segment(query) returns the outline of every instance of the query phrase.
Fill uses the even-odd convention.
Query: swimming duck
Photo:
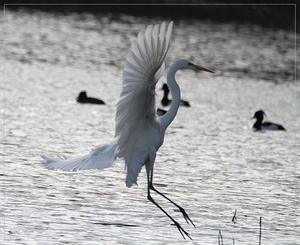
[[[162,100],[161,101],[161,102],[163,106],[167,106],[171,104],[172,100],[169,100],[168,97],[169,92],[169,88],[167,84],[163,84],[162,90],[164,90],[164,96]],[[180,102],[180,106],[185,106],[190,107],[190,105],[188,101],[181,100]]]
[[[256,118],[257,119],[253,126],[253,129],[261,131],[262,130],[285,130],[285,128],[281,125],[270,122],[262,122],[264,118],[264,116],[266,116],[265,112],[262,110],[256,111],[252,119]]]
[[[101,100],[96,98],[88,97],[87,98],[87,94],[86,91],[81,91],[83,92],[80,92],[77,98],[77,102],[82,103],[98,104],[105,104],[104,101]]]

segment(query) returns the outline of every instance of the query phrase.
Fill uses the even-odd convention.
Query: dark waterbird
[[[98,104],[105,104],[105,102],[99,99],[91,97],[88,97],[86,91],[81,91],[83,92],[80,92],[77,98],[77,102],[82,103]]]
[[[105,102],[99,99],[90,97],[87,97],[87,95],[86,91],[82,91],[82,93],[81,91],[77,98],[77,102],[82,103],[99,104],[105,104]],[[160,116],[164,115],[167,111],[159,108],[157,110],[157,115]]]
[[[167,106],[171,104],[172,102],[172,100],[169,100],[168,97],[169,92],[169,88],[167,84],[163,84],[162,90],[164,90],[164,96],[162,100],[161,101],[161,102],[163,106]],[[178,105],[183,106],[190,107],[190,105],[188,101],[180,100],[180,104]]]
[[[157,115],[159,116],[163,116],[166,112],[167,114],[167,111],[159,108],[157,110]]]
[[[252,119],[256,118],[256,121],[253,126],[253,129],[257,131],[266,130],[285,130],[285,129],[282,125],[273,123],[271,122],[263,122],[264,116],[266,116],[265,112],[262,110],[256,111]]]

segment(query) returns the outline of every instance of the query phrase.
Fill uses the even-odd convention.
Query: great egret
[[[264,116],[266,116],[265,112],[262,110],[256,111],[252,119],[256,118],[257,119],[253,126],[253,129],[260,131],[263,130],[285,130],[285,128],[281,125],[270,122],[266,122],[262,123]]]
[[[191,239],[189,235],[162,207],[158,205],[150,195],[150,190],[154,191],[166,199],[178,208],[183,215],[187,223],[191,222],[194,225],[184,209],[153,187],[153,169],[157,151],[163,143],[165,131],[175,117],[178,110],[180,99],[180,90],[179,86],[175,80],[175,73],[180,69],[187,69],[200,70],[209,72],[213,71],[197,65],[186,59],[178,59],[173,62],[167,73],[167,81],[171,91],[173,101],[168,111],[163,116],[158,117],[156,113],[155,98],[155,90],[156,84],[163,74],[165,68],[164,59],[169,48],[173,24],[171,21],[167,29],[165,23],[153,26],[151,25],[139,33],[137,39],[132,42],[131,49],[126,57],[126,61],[123,72],[123,88],[117,106],[115,121],[115,138],[112,142],[93,150],[85,156],[73,159],[67,159],[63,157],[56,159],[41,156],[46,160],[42,163],[50,169],[58,169],[68,171],[74,171],[88,169],[103,169],[111,166],[116,158],[124,158],[127,170],[126,186],[130,187],[137,182],[137,177],[143,165],[146,168],[148,188],[147,193],[148,200],[158,207],[176,226],[183,237],[187,236]]]
[[[101,100],[96,98],[88,97],[87,98],[87,94],[86,91],[81,91],[83,92],[80,92],[77,98],[77,102],[82,103],[98,104],[105,104],[104,101]]]
[[[172,100],[169,100],[168,97],[169,92],[169,88],[167,84],[163,84],[162,90],[164,90],[164,96],[162,100],[161,101],[161,102],[163,106],[167,106],[171,104],[172,102]],[[190,106],[190,105],[188,101],[180,100],[180,104],[178,105],[183,106],[191,107]]]

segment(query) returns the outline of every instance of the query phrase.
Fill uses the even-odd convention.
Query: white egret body
[[[142,30],[138,35],[137,39],[133,41],[130,51],[127,56],[123,74],[123,87],[121,95],[117,105],[115,124],[116,129],[114,141],[101,147],[95,149],[85,156],[73,159],[54,159],[42,156],[46,160],[42,163],[50,169],[56,169],[74,171],[88,169],[103,169],[111,166],[116,158],[124,158],[127,170],[126,186],[130,187],[137,182],[137,177],[143,165],[145,165],[147,174],[148,190],[148,199],[166,214],[174,223],[184,238],[184,234],[190,238],[189,234],[163,209],[154,201],[150,194],[150,189],[155,191],[179,208],[187,222],[189,221],[193,224],[183,208],[182,208],[153,187],[153,168],[157,151],[163,143],[165,130],[173,120],[178,110],[180,99],[180,90],[178,85],[175,80],[175,74],[178,69],[191,69],[213,72],[205,68],[196,65],[185,59],[179,59],[174,61],[167,74],[167,82],[172,95],[172,103],[168,111],[163,116],[158,117],[156,112],[155,97],[155,90],[156,84],[163,74],[165,66],[164,59],[169,48],[172,31],[173,22],[171,22],[166,30],[166,24],[152,26],[148,26],[146,30]]]

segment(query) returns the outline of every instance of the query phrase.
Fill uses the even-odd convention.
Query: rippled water
[[[170,220],[146,199],[146,175],[144,169],[139,176],[138,185],[127,189],[124,183],[126,173],[121,160],[112,168],[101,171],[86,171],[74,173],[51,171],[42,166],[40,155],[64,154],[70,157],[80,156],[96,146],[111,141],[114,135],[114,114],[121,88],[122,68],[132,40],[141,29],[152,23],[159,23],[164,20],[132,17],[124,15],[59,14],[21,11],[15,12],[6,10],[5,15],[5,80],[1,84],[1,113],[4,131],[2,154],[4,163],[0,169],[1,183],[1,240],[3,244],[63,244],[68,242],[74,244],[182,244],[183,240],[176,228],[170,225]],[[182,21],[175,22],[171,46],[166,60],[168,66],[174,58],[185,57],[216,71],[215,75],[185,71],[178,72],[177,78],[182,90],[182,98],[190,101],[192,108],[180,108],[178,115],[166,132],[165,141],[158,153],[155,166],[154,179],[157,188],[184,207],[197,227],[186,224],[179,212],[173,212],[173,206],[155,195],[159,202],[190,234],[194,240],[189,244],[218,244],[218,233],[222,233],[224,244],[258,244],[259,228],[259,218],[262,217],[262,244],[299,244],[300,237],[299,196],[300,186],[299,121],[300,90],[295,81],[295,33],[283,30],[272,30],[249,24]],[[254,133],[251,129],[253,123],[250,119],[257,109],[264,109],[270,120],[283,124],[287,132]],[[75,99],[81,90],[86,90],[90,96],[101,98],[106,102],[106,106],[77,104]],[[231,220],[237,208],[237,221],[234,225]],[[157,89],[158,101],[162,98],[162,91]],[[165,77],[157,86],[162,86]]]

